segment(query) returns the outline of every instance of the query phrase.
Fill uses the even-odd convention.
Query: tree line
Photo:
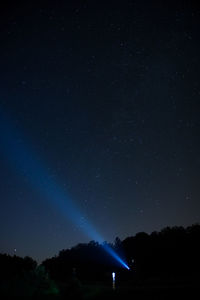
[[[60,280],[65,279],[74,274],[81,280],[99,280],[106,279],[107,274],[115,270],[123,274],[130,274],[136,278],[160,277],[179,276],[194,276],[199,272],[200,266],[200,242],[200,224],[195,224],[186,228],[178,226],[164,228],[159,232],[153,232],[150,234],[143,232],[138,233],[134,236],[128,237],[122,241],[117,237],[113,244],[109,244],[118,255],[127,262],[130,267],[130,272],[128,272],[112,257],[105,251],[103,246],[94,241],[92,241],[87,244],[79,244],[71,249],[61,250],[57,256],[46,260],[42,263],[54,279]]]
[[[102,282],[105,285],[111,285],[112,278],[111,274],[113,271],[117,273],[118,284],[129,283],[136,286],[142,282],[163,282],[169,280],[182,280],[194,282],[200,276],[200,224],[195,224],[186,228],[178,226],[164,228],[159,232],[153,232],[150,234],[143,232],[138,233],[134,236],[127,237],[123,240],[116,238],[113,244],[100,244],[95,241],[79,244],[69,249],[63,249],[55,256],[45,260],[38,266],[35,260],[29,257],[22,258],[15,255],[0,254],[0,289],[1,295],[11,296],[13,295],[27,298],[38,295],[42,295],[59,297],[60,293],[67,295],[78,291],[81,284]],[[105,251],[105,245],[109,245],[130,267],[129,271],[122,267],[109,253]]]

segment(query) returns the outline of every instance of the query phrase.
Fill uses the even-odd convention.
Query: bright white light
[[[115,272],[113,272],[112,274],[113,282],[115,279]]]

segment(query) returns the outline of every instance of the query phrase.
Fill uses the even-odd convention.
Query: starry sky
[[[71,222],[66,214],[58,209],[56,198],[53,204],[35,187],[30,184],[33,172],[14,167],[2,150],[3,144],[2,139],[0,146],[0,252],[23,256],[28,255],[40,261],[48,257],[56,255],[59,251],[91,240],[82,230],[82,224],[88,220],[102,235],[110,243],[118,236],[121,240],[142,231],[150,233],[168,226],[187,226],[200,221],[200,190],[199,186],[200,170],[200,73],[200,7],[196,1],[146,1],[142,0],[106,1],[79,0],[75,1],[48,1],[8,1],[0,4],[0,109],[5,113],[12,124],[12,129],[17,132],[18,142],[25,144],[44,165],[49,177],[78,208],[81,213],[80,222]],[[6,129],[1,126],[0,136],[5,135]]]

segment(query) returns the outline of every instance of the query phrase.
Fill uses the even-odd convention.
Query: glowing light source
[[[24,142],[26,140],[16,129],[12,121],[0,110],[0,150],[4,156],[5,156],[13,169],[14,166],[16,171],[26,177],[30,185],[35,189],[55,207],[66,217],[66,216],[75,224],[80,226],[87,236],[103,244],[104,240],[102,237],[95,229],[90,222],[85,220],[84,224],[82,224],[82,213],[70,198],[63,190],[60,185],[54,181],[48,171],[48,167],[38,159],[31,147]],[[109,245],[103,245],[103,248],[117,261],[124,267],[129,270],[129,267]]]
[[[114,282],[115,280],[115,272],[112,272],[112,276]]]
[[[115,272],[112,272],[112,277],[113,281],[112,282],[112,287],[114,291],[115,289]]]

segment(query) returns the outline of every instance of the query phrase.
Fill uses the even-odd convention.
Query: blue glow
[[[70,198],[55,181],[48,172],[48,168],[36,156],[28,145],[24,143],[25,139],[16,129],[14,125],[0,110],[0,150],[7,159],[11,166],[14,167],[18,175],[25,176],[32,188],[38,190],[41,195],[45,198],[65,216],[67,216],[70,221],[79,226],[86,235],[100,243],[104,243],[104,240],[100,234],[96,231],[90,222],[86,221],[82,224],[82,219],[83,215],[74,202],[72,202]],[[130,269],[127,265],[109,245],[103,245],[103,248],[125,268]]]
[[[109,245],[105,245],[104,248],[110,255],[114,258],[124,267],[128,270],[130,270],[130,268],[128,266],[119,256]]]

